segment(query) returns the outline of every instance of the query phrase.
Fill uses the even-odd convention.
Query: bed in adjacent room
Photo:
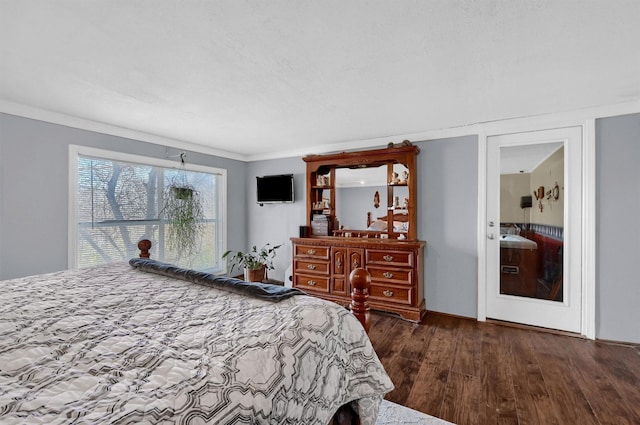
[[[162,270],[160,274],[143,271],[158,265],[140,260],[135,264],[119,263],[9,280],[0,283],[0,422],[8,424],[38,423],[47,424],[77,423],[106,424],[144,423],[217,424],[328,424],[340,406],[350,405],[358,414],[362,425],[373,424],[382,398],[393,386],[377,357],[361,324],[348,310],[336,304],[300,294],[275,291],[268,287],[248,292],[267,293],[267,299],[277,293],[277,301],[250,296],[234,289],[230,292],[197,276],[194,280],[178,269],[178,278],[167,276],[176,270]],[[221,286],[235,286],[227,279]]]

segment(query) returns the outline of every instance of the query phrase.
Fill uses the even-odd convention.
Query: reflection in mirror
[[[373,216],[386,215],[387,197],[386,179],[387,175],[387,165],[378,167],[353,169],[349,168],[336,168],[336,214],[340,225],[347,229],[367,230],[367,213],[371,211]],[[377,209],[374,205],[375,192],[378,192],[380,202]]]
[[[363,168],[336,168],[335,184],[336,188],[336,213],[340,227],[349,230],[370,230],[387,231],[387,206],[393,206],[397,208],[396,213],[401,214],[405,212],[408,201],[409,192],[406,179],[410,178],[407,167],[401,164],[394,164],[393,170],[392,181],[387,182],[387,166]],[[395,183],[392,198],[388,199],[387,184]],[[399,225],[397,231],[407,230],[405,225]],[[368,224],[368,214],[369,212],[372,222]],[[393,180],[396,175],[397,181]]]
[[[502,147],[500,153],[501,175],[500,188],[500,294],[535,298],[561,302],[563,298],[564,198],[564,148],[562,142]]]
[[[393,199],[390,201],[394,208],[394,214],[401,213],[407,213],[407,208],[409,201],[408,184],[410,178],[408,168],[402,164],[393,164],[393,171],[391,181],[388,183],[394,185]]]
[[[409,175],[408,168],[402,164],[393,164],[393,171],[391,180],[388,184],[400,185],[404,185],[408,184],[409,180]]]

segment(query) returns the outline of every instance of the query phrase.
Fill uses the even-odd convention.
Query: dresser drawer
[[[309,290],[318,292],[322,292],[329,293],[329,284],[330,278],[322,276],[306,274],[302,274],[296,273],[294,279],[293,286],[299,288],[303,290]]]
[[[412,288],[386,285],[379,285],[373,282],[372,281],[369,292],[371,301],[372,300],[388,302],[402,304],[411,305],[412,295]]]
[[[376,264],[399,266],[413,267],[413,251],[375,250],[366,250],[366,261],[367,265]]]
[[[413,270],[406,268],[402,269],[384,268],[368,267],[367,268],[371,276],[372,282],[383,283],[383,284],[390,283],[406,285],[412,285],[413,281]]]
[[[315,261],[308,259],[295,259],[295,269],[296,273],[316,273],[324,275],[329,275],[329,261]]]
[[[299,245],[295,245],[294,256],[297,257],[301,257],[321,259],[329,259],[329,254],[330,248],[325,246],[317,246]]]

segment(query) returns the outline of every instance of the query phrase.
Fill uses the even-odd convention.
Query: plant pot
[[[244,280],[250,282],[262,282],[266,275],[266,268],[264,265],[263,267],[258,269],[252,270],[245,268],[244,271]]]
[[[183,187],[173,186],[172,188],[174,195],[176,199],[186,200],[190,200],[193,196],[193,189],[187,187]]]

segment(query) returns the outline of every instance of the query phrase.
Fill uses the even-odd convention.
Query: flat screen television
[[[257,204],[274,203],[294,203],[294,185],[293,174],[284,174],[282,175],[273,175],[257,177]]]

